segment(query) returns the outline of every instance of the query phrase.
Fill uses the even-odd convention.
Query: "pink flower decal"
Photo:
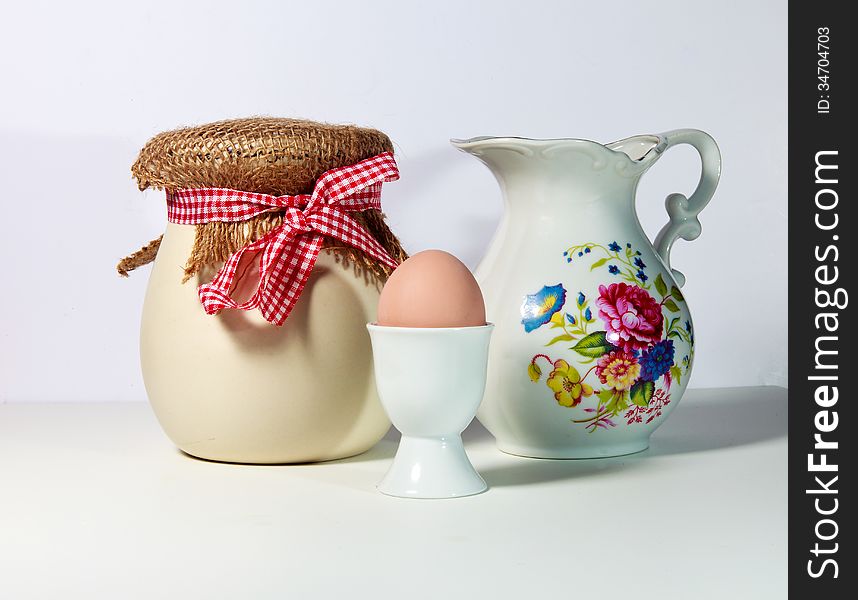
[[[599,315],[606,325],[606,341],[628,352],[643,349],[661,339],[663,331],[663,319],[661,305],[643,288],[622,283],[614,283],[607,287],[602,284],[599,288],[600,297],[594,301],[599,309]]]

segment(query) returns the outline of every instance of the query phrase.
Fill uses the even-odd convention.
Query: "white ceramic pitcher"
[[[687,385],[694,358],[694,332],[690,314],[681,288],[686,278],[670,266],[669,253],[675,239],[693,240],[702,232],[697,216],[712,197],[720,176],[720,153],[713,139],[703,131],[684,129],[661,134],[636,136],[606,145],[579,139],[540,140],[508,137],[485,137],[453,141],[454,146],[477,157],[492,170],[503,191],[506,212],[477,274],[485,298],[488,320],[496,325],[489,359],[487,388],[478,418],[496,438],[500,450],[517,455],[550,458],[584,458],[622,455],[647,449],[650,436],[675,407]],[[700,183],[689,199],[680,193],[668,196],[666,206],[670,219],[652,244],[639,225],[634,204],[638,180],[669,147],[688,143],[698,150],[703,163]]]

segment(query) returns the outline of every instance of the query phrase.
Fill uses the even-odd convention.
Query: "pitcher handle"
[[[680,272],[670,267],[670,253],[673,243],[680,238],[690,241],[696,239],[703,231],[697,216],[710,201],[719,182],[721,167],[721,157],[719,149],[713,138],[703,131],[692,129],[679,129],[660,134],[660,154],[675,145],[689,144],[697,150],[702,161],[702,173],[696,189],[689,198],[679,193],[668,194],[665,204],[670,220],[659,232],[654,243],[655,248],[667,267],[671,269],[674,279],[681,288],[685,282],[685,276]]]

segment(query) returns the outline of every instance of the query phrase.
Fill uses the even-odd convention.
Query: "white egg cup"
[[[392,496],[414,498],[449,498],[473,495],[485,491],[487,486],[470,462],[463,447],[461,433],[475,417],[485,389],[488,348],[493,325],[451,328],[419,328],[391,327],[368,324],[374,355],[376,383],[381,402],[392,422],[402,435],[399,447],[389,470],[377,487],[380,492]]]

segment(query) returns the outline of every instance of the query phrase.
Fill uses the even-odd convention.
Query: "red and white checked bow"
[[[266,320],[276,325],[282,325],[300,296],[316,261],[325,236],[335,238],[363,251],[385,265],[396,269],[397,263],[376,240],[346,213],[381,208],[380,200],[382,183],[396,180],[400,177],[392,153],[386,152],[349,166],[330,170],[320,176],[311,195],[277,196],[219,188],[185,189],[167,195],[168,221],[179,224],[199,224],[213,221],[234,222],[243,221],[267,212],[283,212],[283,223],[261,238],[232,254],[209,284],[200,285],[198,292],[201,302],[207,314],[215,314],[226,307],[250,310],[258,307]],[[247,301],[239,304],[229,295],[238,266],[245,252],[261,251],[259,262],[260,282],[255,292]]]

